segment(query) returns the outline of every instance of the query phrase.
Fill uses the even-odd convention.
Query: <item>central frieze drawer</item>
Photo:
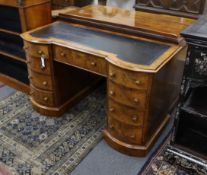
[[[82,52],[58,46],[55,46],[54,51],[54,56],[55,60],[60,62],[76,66],[80,68],[88,70],[105,76],[107,71],[107,64],[105,59],[97,56],[92,55]]]

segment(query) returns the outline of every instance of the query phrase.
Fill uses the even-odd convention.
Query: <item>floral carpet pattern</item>
[[[3,85],[4,87],[3,83],[0,82],[0,89]]]
[[[12,174],[23,175],[68,175],[79,163],[95,145],[99,142],[102,137],[102,133],[105,123],[105,89],[101,87],[85,98],[61,117],[47,117],[39,114],[33,110],[27,95],[20,92],[17,92],[0,102],[0,162],[4,163],[9,169]]]
[[[207,169],[189,161],[183,158],[177,156],[171,153],[167,150],[170,138],[168,138],[161,148],[158,151],[149,163],[139,175],[207,175]]]

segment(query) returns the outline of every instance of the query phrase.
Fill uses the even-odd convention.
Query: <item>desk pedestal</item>
[[[105,139],[115,149],[126,154],[137,156],[142,156],[146,155],[154,143],[170,117],[166,117],[170,109],[175,103],[179,93],[179,89],[183,70],[184,63],[181,54],[185,53],[185,49],[176,53],[174,57],[164,64],[156,71],[141,71],[121,66],[110,60],[94,54],[87,53],[77,49],[72,49],[68,47],[51,44],[37,44],[30,42],[25,42],[25,46],[27,53],[27,60],[31,91],[31,100],[34,108],[42,114],[47,115],[58,116],[64,113],[69,107],[77,102],[92,90],[99,80],[104,77],[107,79],[107,126],[104,132]]]

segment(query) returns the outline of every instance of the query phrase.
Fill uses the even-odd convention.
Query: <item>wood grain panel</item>
[[[29,70],[29,79],[31,84],[37,88],[44,90],[54,90],[54,86],[53,85],[51,76],[46,75],[34,72],[35,71]]]
[[[43,105],[50,107],[55,106],[55,103],[54,94],[55,93],[51,92],[40,90],[31,85],[30,86],[31,89],[30,94],[31,96],[34,100],[35,101],[40,104]]]
[[[129,125],[125,124],[115,119],[111,116],[109,114],[108,121],[108,125],[109,131],[111,134],[111,135],[120,140],[129,144],[142,144],[142,130],[143,129],[139,128]]]
[[[54,50],[54,56],[55,60],[60,62],[76,66],[83,69],[89,70],[89,71],[103,75],[106,75],[107,67],[106,61],[104,58],[100,58],[96,56],[85,53],[62,47],[55,47]]]
[[[140,111],[144,111],[146,107],[146,100],[147,96],[146,91],[142,91],[126,88],[110,81],[108,83],[108,97],[113,99],[115,101],[121,104],[133,107]]]
[[[109,99],[108,104],[108,115],[112,116],[117,120],[123,123],[134,126],[141,126],[143,125],[143,121],[145,116],[145,112],[140,112],[135,109],[128,107],[125,106],[115,102],[114,100]]]
[[[135,72],[119,68],[120,67],[114,66],[110,64],[109,67],[109,74],[108,76],[110,80],[114,82],[123,86],[135,89],[147,89],[148,85],[148,80],[150,76],[144,73]]]

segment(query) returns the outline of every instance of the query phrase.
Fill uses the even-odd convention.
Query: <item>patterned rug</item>
[[[141,175],[207,175],[207,169],[205,169],[197,164],[191,162],[183,158],[177,156],[167,151],[168,145],[169,145],[170,137],[169,137],[158,151],[153,157],[146,167],[142,168],[145,170],[138,174]]]
[[[17,92],[0,102],[0,161],[5,164],[13,175],[17,174],[20,175],[67,175],[74,169],[93,147],[99,142],[102,137],[102,130],[105,124],[105,88],[101,87],[93,92],[93,93],[84,99],[77,105],[72,108],[60,118],[53,118],[40,115],[33,110],[28,98],[28,96],[20,92]]]
[[[0,88],[4,86],[4,84],[0,82]]]

